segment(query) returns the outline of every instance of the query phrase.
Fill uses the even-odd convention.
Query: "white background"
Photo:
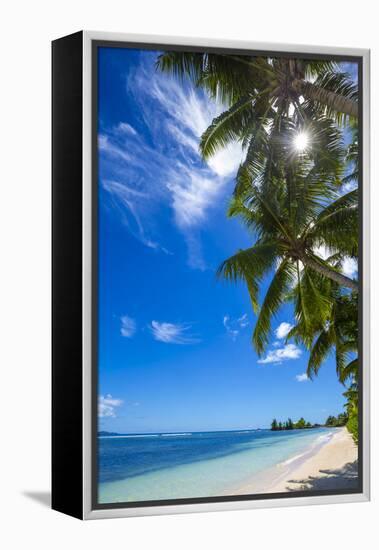
[[[377,548],[379,516],[378,491],[378,337],[378,290],[373,287],[372,354],[372,445],[373,451],[372,502],[366,503],[130,519],[93,521],[84,523],[51,511],[40,500],[46,501],[50,477],[50,40],[81,29],[299,43],[372,48],[372,165],[372,274],[378,267],[376,236],[379,228],[379,184],[375,158],[378,147],[378,17],[374,10],[375,1],[321,0],[314,2],[294,0],[234,0],[230,2],[199,0],[79,1],[15,0],[2,4],[1,25],[0,137],[1,141],[0,219],[1,259],[0,279],[1,343],[1,399],[0,508],[1,537],[5,548],[75,549],[85,546],[92,549],[108,548],[159,549],[231,548],[298,549],[342,548],[346,550],[358,547]]]

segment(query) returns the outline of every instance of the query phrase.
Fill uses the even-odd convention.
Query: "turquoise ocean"
[[[148,434],[130,434],[111,436],[99,436],[98,442],[99,484],[99,503],[129,502],[204,497],[232,494],[235,489],[269,471],[275,472],[275,467],[299,462],[330,440],[334,432],[331,428],[316,428],[307,430],[297,430],[273,432],[269,430],[253,430]]]

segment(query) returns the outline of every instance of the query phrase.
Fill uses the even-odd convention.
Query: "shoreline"
[[[341,428],[334,428],[330,438],[310,447],[302,455],[295,456],[247,480],[243,484],[228,491],[227,494],[239,495],[245,494],[279,493],[296,491],[319,490],[352,489],[357,487],[358,479],[357,467],[358,455],[358,449],[346,427]]]

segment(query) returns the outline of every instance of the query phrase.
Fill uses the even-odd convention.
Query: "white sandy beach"
[[[358,456],[358,449],[346,428],[336,429],[329,441],[307,455],[288,461],[268,471],[264,474],[249,481],[232,493],[237,494],[272,493],[289,492],[303,490],[332,490],[356,488],[358,480],[357,466]]]

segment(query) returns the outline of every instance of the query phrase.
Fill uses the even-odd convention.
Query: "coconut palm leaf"
[[[262,76],[260,68],[253,65],[247,66],[236,58],[226,55],[212,53],[176,52],[167,52],[158,56],[156,65],[157,69],[173,75],[181,80],[188,78],[198,87],[205,89],[211,97],[228,106],[232,105],[244,95],[253,94],[258,83],[262,87]]]
[[[335,337],[333,329],[329,328],[331,329],[326,329],[320,332],[311,350],[308,362],[307,369],[307,376],[311,379],[318,374],[319,369],[326,359],[331,352],[335,341]]]
[[[344,335],[337,324],[337,336],[335,344],[336,365],[336,369],[339,380],[341,383],[345,384],[346,380],[356,371],[354,369],[355,365],[354,361],[357,361],[357,357],[353,360],[348,361],[352,354],[356,354],[357,350],[357,341],[347,341],[344,339]]]
[[[252,97],[249,95],[244,96],[227,110],[213,120],[211,124],[203,134],[200,143],[200,150],[204,159],[208,159],[216,153],[219,149],[227,146],[230,142],[240,140],[246,130],[251,128],[254,123],[254,114],[252,108]]]
[[[301,117],[299,108],[301,96],[305,99],[303,110],[310,106],[308,112],[311,116],[323,114],[334,117],[339,121],[358,115],[356,86],[348,75],[337,70],[337,65],[327,61],[306,61],[281,58],[273,59],[246,55],[182,52],[168,52],[158,56],[157,67],[180,78],[189,77],[195,85],[203,87],[213,97],[230,106],[246,94],[260,93],[265,96],[265,101],[272,103],[281,115],[288,115],[291,104]]]
[[[229,209],[229,216],[238,216],[250,231],[254,231],[255,243],[251,248],[239,251],[220,266],[219,275],[231,281],[245,280],[254,310],[259,308],[259,287],[261,278],[272,270],[272,280],[261,307],[252,339],[258,353],[262,353],[268,341],[272,319],[283,302],[290,299],[294,302],[297,322],[297,336],[310,346],[320,338],[312,357],[314,373],[319,368],[318,359],[327,352],[327,335],[337,354],[338,368],[342,377],[348,358],[347,320],[338,320],[333,306],[342,287],[351,288],[353,296],[358,287],[357,282],[341,273],[341,262],[345,255],[357,255],[357,195],[338,196],[337,192],[344,178],[346,157],[338,125],[357,118],[358,111],[356,86],[347,74],[339,72],[335,63],[281,58],[273,59],[246,55],[196,54],[169,52],[158,59],[158,67],[181,78],[189,77],[195,85],[204,88],[210,96],[226,105],[225,112],[215,119],[202,136],[201,153],[206,159],[233,141],[239,141],[246,149],[246,156],[238,171],[236,188]],[[309,134],[311,145],[300,153],[293,146],[295,136],[300,132]],[[320,245],[330,250],[329,258],[324,259],[316,252]]]
[[[311,80],[325,73],[330,72],[336,72],[339,70],[338,65],[335,61],[331,60],[332,61],[324,60],[306,60],[305,65],[305,77]]]
[[[356,257],[358,253],[358,237],[359,233],[358,220],[358,190],[354,190],[336,199],[324,208],[312,222],[312,226],[307,228],[303,235],[307,242],[315,247],[326,246],[332,253],[337,251],[342,255]]]
[[[359,153],[358,130],[358,125],[354,124],[351,129],[351,136],[352,140],[347,148],[345,160],[351,168],[349,173],[343,178],[343,184],[353,183],[357,184],[359,176]]]
[[[248,249],[238,251],[237,253],[222,263],[218,269],[217,275],[230,281],[235,282],[242,279],[247,283],[249,293],[253,308],[256,312],[259,306],[258,301],[259,284],[264,274],[271,269],[274,262],[280,252],[280,246],[275,242],[261,242]]]
[[[305,328],[301,318],[286,337],[312,344],[308,364],[307,375],[311,378],[318,374],[319,369],[329,355],[334,351],[336,359],[336,372],[341,383],[345,384],[348,379],[357,375],[357,359],[350,356],[357,353],[358,347],[358,335],[357,294],[342,294],[338,286],[333,283],[326,287],[322,280],[312,275],[314,284],[318,286],[319,291],[328,299],[330,304],[329,311],[324,319],[319,318],[319,324],[315,323]]]
[[[358,94],[357,87],[348,74],[334,70],[327,70],[321,72],[314,82],[304,81],[296,81],[294,84],[295,89],[304,96],[305,100],[304,109],[314,116],[318,113],[335,120],[340,124],[345,123],[349,117],[358,118]]]
[[[296,329],[292,332],[291,336],[296,334],[306,346],[310,348],[313,342],[314,334],[324,327],[330,317],[332,302],[330,298],[330,288],[331,284],[330,280],[323,278],[316,272],[308,268],[300,269],[299,261],[297,264],[297,282],[293,290],[292,296],[295,306],[295,317],[297,322]],[[297,342],[300,339],[296,338]]]
[[[271,331],[271,319],[275,315],[282,304],[289,290],[294,277],[294,266],[288,259],[284,259],[276,270],[265,296],[259,313],[253,334],[253,343],[258,355],[262,355],[269,340],[269,336]]]

